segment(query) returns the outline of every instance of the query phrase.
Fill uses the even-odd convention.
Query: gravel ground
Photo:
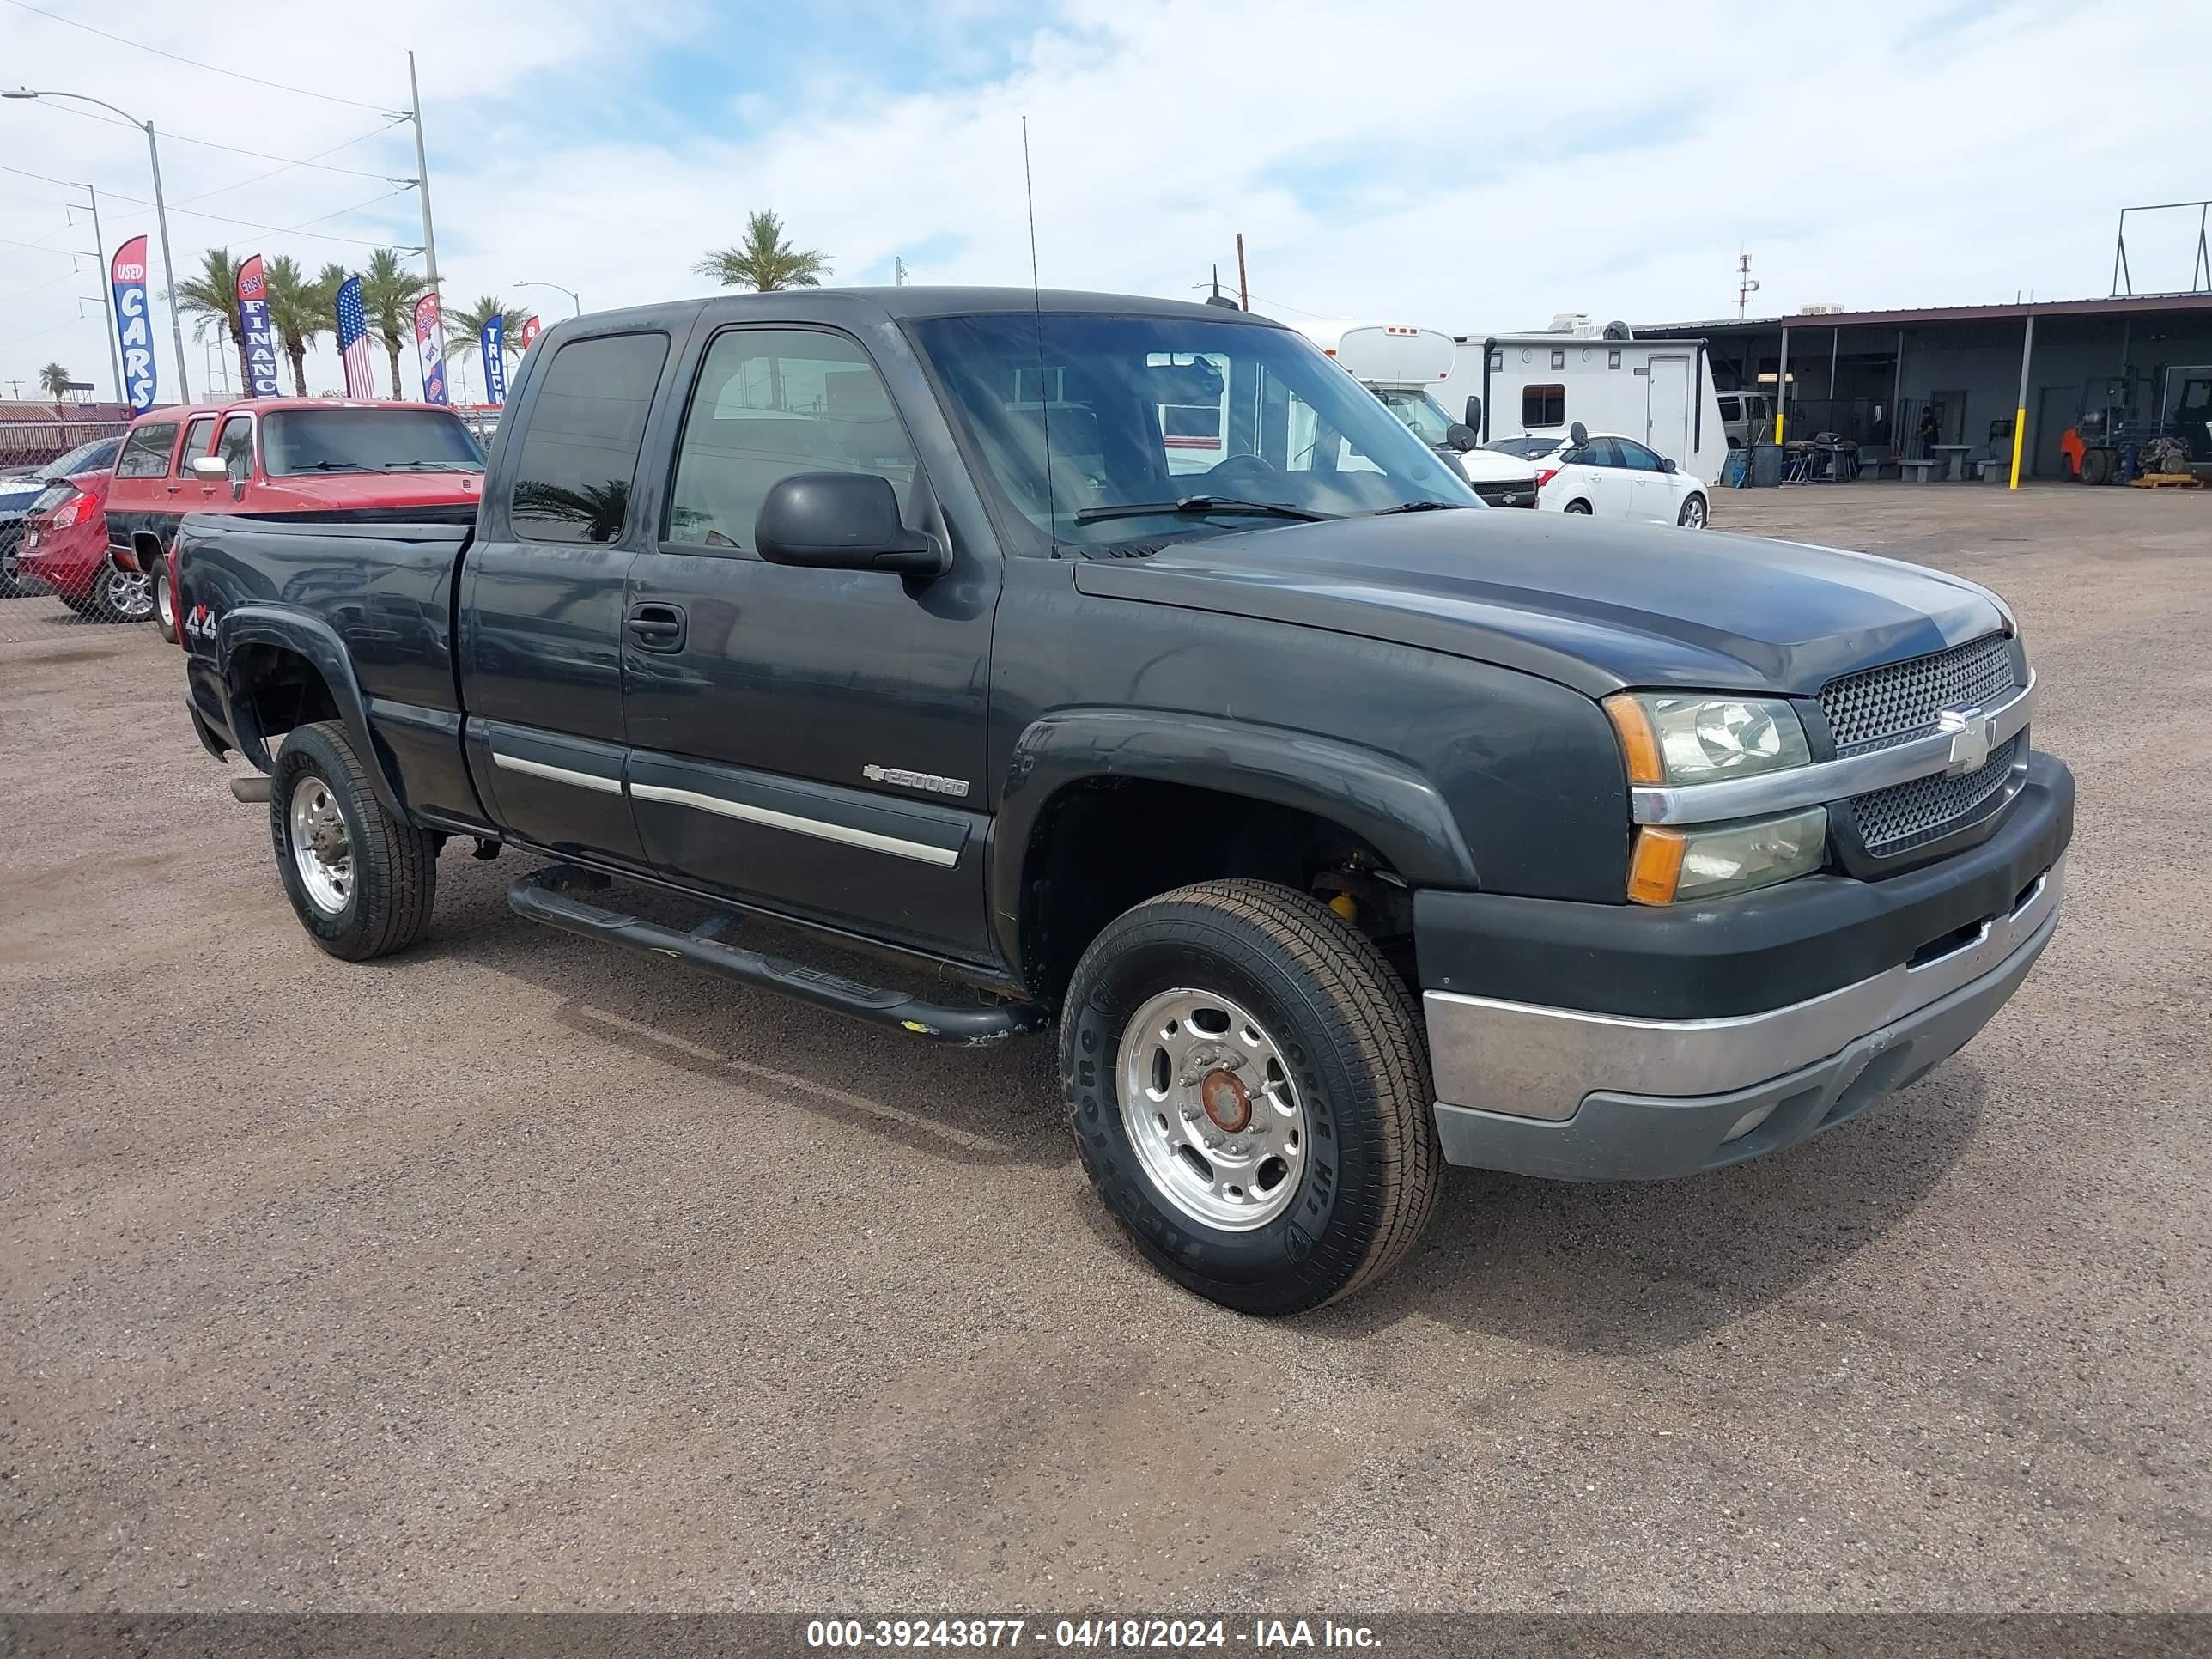
[[[1416,1609],[2212,1609],[2212,1229],[2206,1221],[2209,890],[2189,865],[2212,817],[2212,494],[1863,486],[1721,495],[1722,526],[1864,547],[1970,573],[2015,602],[2045,685],[2038,740],[2075,764],[2082,799],[2065,923],[2024,990],[1972,1048],[1904,1096],[1797,1152],[1686,1183],[1575,1187],[1460,1172],[1425,1242],[1399,1274],[1352,1304],[1283,1324],[1246,1321],[1189,1298],[1147,1271],[1088,1193],[1060,1118],[1048,1044],[949,1053],[526,925],[503,907],[514,857],[485,866],[449,848],[432,939],[389,963],[348,967],[312,950],[280,895],[259,810],[237,806],[187,729],[178,656],[148,629],[85,625],[49,600],[0,603],[1,1308],[1,1607],[24,1609],[1211,1607]]]

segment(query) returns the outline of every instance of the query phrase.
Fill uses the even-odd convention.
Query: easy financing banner
[[[251,396],[257,398],[281,396],[278,375],[276,342],[269,316],[263,258],[258,254],[247,259],[240,268],[238,282],[239,331],[245,343],[246,368],[250,380]]]
[[[480,331],[480,346],[485,374],[486,402],[494,405],[504,405],[506,390],[505,382],[502,316],[495,311],[484,322]]]
[[[414,319],[421,368],[423,402],[442,405],[448,402],[440,337],[440,313],[436,294],[424,294],[416,307]]]
[[[148,238],[142,234],[123,244],[111,263],[111,280],[117,327],[122,356],[124,390],[134,414],[143,414],[154,405],[157,393],[156,369],[150,343],[147,276]]]

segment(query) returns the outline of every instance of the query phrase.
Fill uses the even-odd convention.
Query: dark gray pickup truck
[[[295,910],[325,951],[359,961],[421,939],[448,836],[537,855],[509,895],[523,915],[932,1039],[982,1043],[1054,1025],[1077,1143],[1100,1195],[1160,1269],[1200,1294],[1255,1313],[1310,1309],[1371,1281],[1406,1252],[1432,1209],[1446,1164],[1580,1179],[1684,1176],[1781,1148],[1842,1121],[1954,1053],[2017,988],[2056,928],[2074,803],[2069,770],[2029,742],[2035,681],[2012,613],[1984,588],[1929,569],[1820,548],[1485,508],[1445,464],[1297,333],[1222,309],[1085,294],[900,289],[720,297],[576,319],[535,344],[498,432],[474,526],[186,519],[179,562],[193,722],[210,754],[244,756]],[[748,914],[870,948],[885,965],[865,984],[757,949]],[[1223,438],[1205,457],[1163,440],[1198,423]],[[697,904],[696,926],[646,919],[673,895]],[[661,896],[618,908],[614,883]]]

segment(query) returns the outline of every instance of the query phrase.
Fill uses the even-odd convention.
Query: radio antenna
[[[1038,275],[1035,212],[1027,118],[1025,113],[1020,118],[1024,173],[1024,186],[1032,268],[1033,319],[1037,362],[1039,401],[1043,446],[1043,462],[1048,514],[1047,530],[1054,558],[1058,555],[1049,422],[1050,392],[1048,382],[1042,343],[1041,291]]]

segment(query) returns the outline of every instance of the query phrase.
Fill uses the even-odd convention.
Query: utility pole
[[[1244,240],[1242,232],[1236,234],[1238,280],[1238,295],[1240,309],[1249,312],[1249,307],[1247,279]]]
[[[907,284],[909,273],[902,256],[894,256],[894,274],[895,286],[903,286]]]
[[[439,293],[440,281],[434,234],[426,150],[414,53],[410,50],[409,57],[411,106],[409,116],[414,125],[418,161],[417,185],[422,210],[428,281],[432,295],[438,300],[437,308],[442,332],[443,303]]]
[[[118,319],[115,313],[111,277],[98,211],[96,190],[88,183],[82,187],[87,191],[95,235],[95,248],[102,276],[101,286],[109,324],[107,331],[116,388],[116,401],[125,404],[131,400],[124,382]]]
[[[1760,283],[1749,276],[1751,262],[1747,251],[1740,252],[1739,265],[1739,321],[1744,320],[1747,315],[1748,296],[1759,289]]]

